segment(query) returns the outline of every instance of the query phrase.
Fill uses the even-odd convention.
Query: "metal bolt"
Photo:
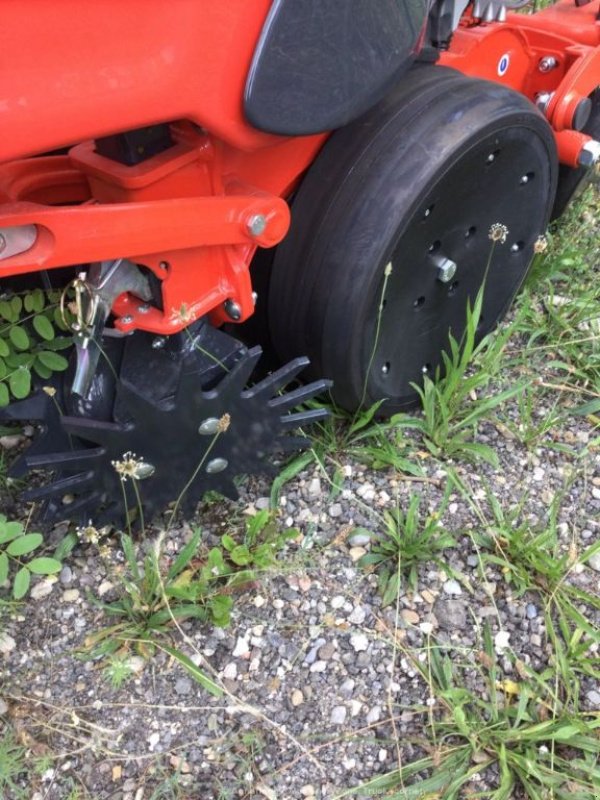
[[[389,373],[390,367],[388,363],[386,363],[381,367],[381,371],[383,375],[387,375]]]
[[[429,366],[427,365],[423,365],[421,369],[422,374],[427,374],[429,371]]]
[[[153,339],[152,344],[152,348],[156,350],[162,349],[165,345],[166,343],[166,338],[164,337],[157,337]]]
[[[159,262],[159,268],[162,270],[167,270],[169,266],[168,262],[164,261],[160,261],[162,262]]]
[[[521,185],[524,185],[528,183],[530,179],[528,175],[526,174],[521,177],[519,182],[520,182]]]
[[[600,161],[600,141],[591,140],[584,145],[578,156],[578,161],[581,166],[590,168]]]
[[[4,235],[0,234],[0,252],[1,252],[5,249],[7,244],[6,239]]]
[[[223,458],[215,458],[208,462],[206,468],[206,472],[210,474],[214,474],[222,471],[226,469],[228,465],[228,461]]]
[[[201,435],[214,435],[217,433],[219,424],[219,418],[211,417],[204,420],[200,425],[197,432]]]
[[[241,309],[239,305],[231,299],[227,299],[224,304],[224,308],[227,314],[232,320],[236,321],[241,318]]]
[[[494,153],[490,153],[487,157],[486,161],[488,162],[486,163],[491,163],[495,160],[495,156],[496,157]]]
[[[142,304],[137,307],[137,311],[140,313],[144,314],[148,313],[150,309],[150,305],[148,304]]]
[[[265,231],[267,224],[267,220],[264,214],[256,214],[251,217],[248,221],[247,226],[249,233],[253,236],[259,236]]]
[[[135,478],[138,480],[143,480],[148,478],[152,476],[155,472],[155,466],[149,463],[143,462],[138,464],[135,470]]]
[[[128,314],[122,317],[121,318],[121,323],[127,325],[133,322],[133,316]]]
[[[449,283],[455,275],[457,270],[457,263],[443,256],[440,256],[433,259],[438,271],[437,274],[437,279],[443,283]]]
[[[539,71],[543,73],[547,73],[555,69],[558,65],[558,60],[553,56],[545,56],[540,59],[538,66]]]
[[[521,250],[521,246],[519,243],[515,243],[510,247],[511,252],[515,253],[520,251]]]
[[[535,99],[535,103],[538,109],[544,114],[545,114],[549,104],[555,92],[541,92],[537,94]]]

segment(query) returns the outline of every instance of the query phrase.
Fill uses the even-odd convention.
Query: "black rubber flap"
[[[285,135],[305,135],[339,128],[360,115],[381,99],[398,75],[408,68],[416,54],[426,15],[426,0],[274,0],[259,41],[250,70],[245,93],[245,114],[250,123],[262,130]]]

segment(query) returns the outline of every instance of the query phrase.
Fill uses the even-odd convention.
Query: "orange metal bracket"
[[[573,130],[575,113],[580,102],[600,86],[600,0],[595,0],[583,6],[577,6],[573,0],[562,0],[553,6],[530,15],[510,13],[504,23],[487,24],[474,20],[470,13],[466,14],[454,36],[448,51],[442,54],[440,62],[474,76],[486,78],[508,86],[522,93],[535,103],[541,95],[551,97],[543,111],[554,129],[560,161],[572,167],[577,166],[579,155],[590,137]],[[544,57],[554,58],[554,66],[549,69],[540,68]]]

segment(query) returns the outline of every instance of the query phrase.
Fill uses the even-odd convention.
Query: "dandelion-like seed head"
[[[43,389],[44,393],[45,393],[50,397],[54,397],[56,394],[56,388],[55,388],[51,386],[44,386]]]
[[[548,241],[545,235],[539,235],[534,244],[534,254],[542,254],[547,250],[548,246]]]
[[[112,550],[109,544],[101,544],[98,549],[98,553],[102,559],[108,559],[112,554]]]
[[[392,271],[392,262],[390,261],[386,266],[384,270],[384,275],[385,277],[389,277],[391,275]]]
[[[504,224],[495,222],[491,225],[488,236],[491,241],[496,242],[503,244],[506,242],[509,232],[508,228]]]
[[[216,429],[218,433],[224,433],[230,427],[231,418],[229,414],[225,412],[219,420],[217,424]]]
[[[91,523],[84,527],[78,527],[76,530],[76,534],[78,538],[82,543],[95,545],[98,544],[101,534]]]
[[[121,460],[115,460],[111,462],[113,467],[120,477],[121,481],[125,482],[129,478],[136,480],[141,477],[141,470],[144,465],[143,459],[138,459],[136,454],[130,451],[124,453]]]
[[[432,707],[436,705],[436,701],[435,697],[432,696],[428,698],[427,697],[426,704],[428,707]]]

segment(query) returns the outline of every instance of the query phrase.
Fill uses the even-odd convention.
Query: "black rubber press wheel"
[[[333,134],[304,180],[292,206],[292,229],[276,253],[270,289],[269,315],[272,340],[282,359],[305,353],[311,358],[311,374],[333,378],[335,402],[350,410],[385,397],[387,413],[411,404],[416,399],[412,383],[435,373],[450,332],[459,340],[465,327],[467,300],[474,301],[490,259],[479,335],[489,331],[503,315],[527,272],[536,238],[545,231],[556,190],[557,159],[553,137],[547,122],[527,99],[499,85],[469,78],[439,66],[423,65],[412,70],[391,95],[356,122]],[[507,227],[506,241],[493,246],[488,234],[495,222]]]

